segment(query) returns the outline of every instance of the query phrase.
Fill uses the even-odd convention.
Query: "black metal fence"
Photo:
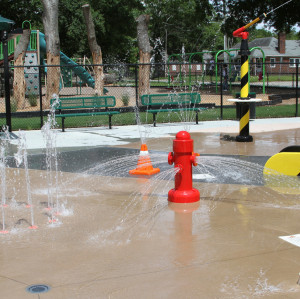
[[[141,114],[141,121],[150,123],[152,119],[147,117],[147,109],[142,106],[140,101],[142,84],[146,84],[146,94],[163,94],[187,92],[198,92],[201,96],[201,102],[199,106],[206,107],[199,120],[235,119],[239,117],[235,104],[227,100],[240,96],[240,68],[237,64],[220,63],[216,65],[197,63],[190,64],[173,62],[168,64],[152,64],[148,65],[149,72],[143,72],[147,78],[139,76],[141,66],[148,66],[136,64],[117,64],[103,65],[104,75],[104,85],[103,94],[116,97],[116,105],[113,109],[122,112],[114,117],[114,125],[120,125],[135,124],[137,107]],[[59,69],[59,79],[58,98],[95,96],[95,80],[94,65],[65,65],[55,66],[25,65],[21,67],[10,65],[7,70],[0,63],[0,126],[9,125],[10,130],[27,129],[41,129],[49,110],[50,101],[47,97],[47,80],[51,79],[50,73]],[[299,62],[293,65],[281,63],[277,68],[280,72],[275,70],[277,65],[273,66],[249,64],[249,94],[263,101],[256,103],[255,112],[252,111],[251,117],[293,117],[298,116],[299,76]],[[82,117],[78,116],[67,122],[65,127],[107,126],[109,118],[99,115]],[[189,121],[190,119],[180,119],[170,113],[162,113],[158,122],[179,121]],[[58,121],[58,126],[62,125]]]

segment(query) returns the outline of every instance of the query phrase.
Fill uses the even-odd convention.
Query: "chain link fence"
[[[199,93],[202,101],[196,106],[204,108],[199,117],[199,121],[226,119],[238,119],[239,117],[235,104],[227,100],[239,97],[240,93],[240,65],[224,63],[213,64],[195,63],[187,63],[151,64],[147,65],[131,64],[90,65],[77,63],[73,65],[47,66],[36,65],[30,58],[25,66],[17,66],[9,65],[8,72],[4,70],[4,65],[0,64],[0,126],[7,125],[9,118],[11,130],[26,129],[40,129],[45,121],[50,110],[50,98],[46,88],[55,87],[59,98],[82,98],[93,97],[97,94],[102,95],[113,96],[116,100],[115,106],[107,108],[92,107],[80,109],[76,112],[95,112],[111,110],[121,112],[113,116],[113,125],[125,125],[136,124],[138,120],[143,123],[152,123],[152,119],[147,112],[147,108],[141,104],[141,95],[146,94],[162,94]],[[261,99],[252,109],[251,118],[280,117],[293,117],[298,116],[299,77],[299,63],[290,64],[276,63],[270,64],[249,64],[249,96]],[[108,126],[108,116],[90,113],[90,115],[80,115],[68,118],[65,125],[67,127]],[[157,122],[193,121],[194,116],[192,111],[185,117],[180,113],[164,111],[158,114]],[[104,75],[103,80],[104,84],[102,92],[95,90],[95,72],[100,66],[103,70]],[[57,119],[58,127],[61,127],[61,119]],[[70,109],[63,112],[68,113],[74,111]]]

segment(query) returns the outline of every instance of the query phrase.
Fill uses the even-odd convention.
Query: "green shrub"
[[[18,104],[16,99],[13,97],[12,97],[10,101],[10,104],[11,112],[16,112],[18,108]]]
[[[128,93],[123,93],[121,99],[123,103],[124,106],[128,106],[129,104],[130,97]]]
[[[33,94],[29,94],[28,97],[28,101],[31,107],[33,107],[37,106],[38,98],[37,96]]]

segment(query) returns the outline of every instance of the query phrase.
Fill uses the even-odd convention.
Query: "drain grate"
[[[30,293],[36,294],[39,293],[45,293],[49,291],[50,290],[50,286],[42,284],[35,284],[37,285],[32,285],[26,288],[26,290]]]

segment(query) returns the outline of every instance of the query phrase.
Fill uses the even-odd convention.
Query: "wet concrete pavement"
[[[299,124],[299,128],[289,130],[271,131],[252,133],[250,131],[250,135],[253,136],[253,142],[245,143],[239,143],[232,140],[239,134],[223,132],[221,127],[219,132],[214,132],[210,133],[206,132],[201,132],[197,133],[191,132],[191,136],[194,141],[194,150],[201,154],[233,155],[264,156],[271,156],[277,153],[287,146],[299,144],[300,136],[300,122]],[[173,136],[158,139],[152,138],[147,140],[148,148],[152,150],[164,150],[168,151],[172,150],[172,141],[177,133],[171,135]],[[131,147],[140,148],[140,140],[126,145],[122,145],[122,147]]]
[[[180,298],[300,298],[300,287],[297,283],[300,270],[300,248],[278,237],[299,234],[300,185],[297,180],[284,182],[283,178],[273,181],[271,185],[261,185],[243,182],[243,176],[236,182],[194,180],[194,187],[200,191],[201,197],[199,204],[168,205],[167,192],[174,187],[172,168],[163,168],[160,174],[150,178],[138,178],[120,175],[135,165],[141,142],[133,138],[128,144],[96,147],[85,150],[79,147],[68,151],[62,148],[58,159],[61,172],[49,174],[45,169],[41,152],[30,158],[31,171],[29,171],[33,205],[33,216],[27,207],[26,182],[24,169],[7,168],[7,207],[3,208],[7,234],[0,234],[1,251],[0,283],[1,297],[10,298]],[[251,170],[253,175],[260,171],[265,159],[287,146],[300,143],[300,129],[291,129],[252,134],[254,138],[254,143],[238,143],[224,139],[224,135],[236,136],[230,132],[191,132],[196,151],[203,155],[202,164],[207,167],[209,156],[215,160],[220,172],[229,174],[222,163],[225,159],[234,157],[238,162],[245,158],[259,166]],[[146,139],[153,164],[164,165],[167,152],[172,150],[172,138],[175,134]],[[25,290],[32,284],[42,284],[50,286],[49,292],[33,294]],[[50,189],[54,209],[46,209],[49,204],[49,179],[54,185]],[[244,168],[239,164],[234,166],[232,176],[236,175],[236,168]],[[33,223],[39,227],[33,231],[27,228]]]

